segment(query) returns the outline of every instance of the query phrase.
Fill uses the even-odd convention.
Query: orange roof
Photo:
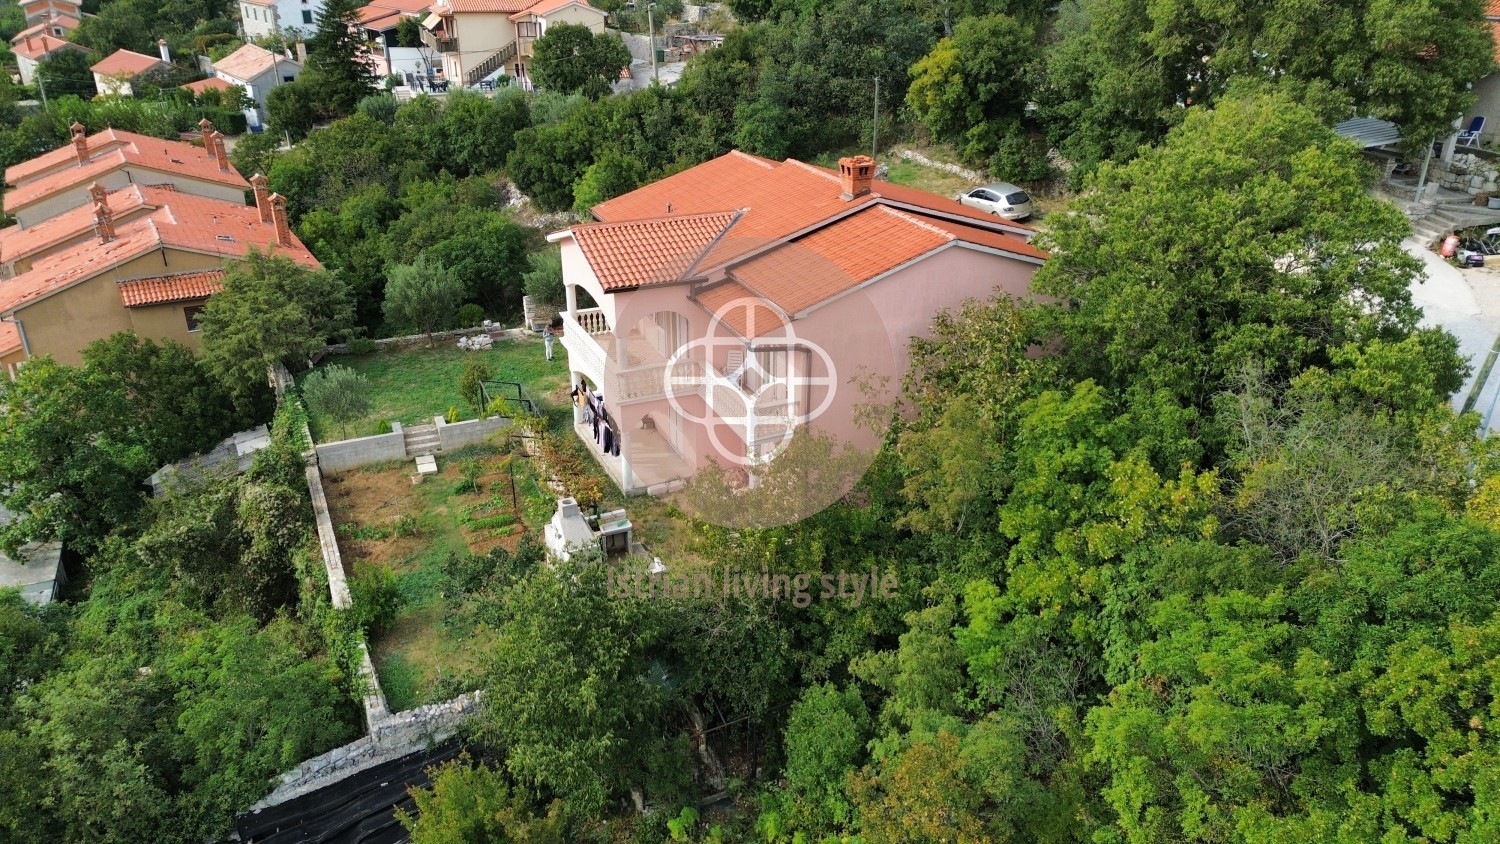
[[[275,227],[261,221],[257,208],[188,194],[176,194],[150,214],[116,225],[116,237],[107,243],[95,238],[37,261],[30,270],[0,284],[0,313],[8,313],[98,275],[155,249],[167,248],[239,258],[245,256],[251,247],[284,255],[301,264],[319,268],[317,260],[295,236],[287,247],[275,245]]]
[[[124,307],[135,307],[201,299],[205,299],[223,290],[224,269],[193,271],[166,275],[125,280],[119,282],[119,289]]]
[[[714,213],[626,223],[603,223],[574,227],[572,233],[605,290],[625,289],[676,281],[694,267],[709,246],[735,223],[736,212]]]
[[[417,16],[429,7],[429,0],[376,0],[356,10],[357,21],[368,27],[378,23],[388,26],[384,19],[399,16]]]
[[[22,348],[20,340],[19,330],[16,324],[12,322],[0,322],[0,355],[8,354]]]
[[[90,67],[91,71],[100,75],[129,78],[134,77],[165,63],[158,57],[149,56],[125,49],[120,49]]]
[[[42,21],[19,32],[10,39],[12,44],[23,41],[27,35],[36,36],[48,33],[55,28],[60,28],[66,31],[71,31],[77,28],[80,22],[78,18],[70,15],[59,15],[51,19]]]
[[[1485,17],[1494,18],[1500,17],[1500,0],[1487,0],[1485,7]]]
[[[0,260],[7,264],[38,253],[94,230],[94,213],[92,204],[85,204],[25,229],[13,226],[0,229]],[[153,209],[158,206],[163,198],[177,195],[161,186],[130,185],[107,193],[107,205],[117,222],[136,211],[144,208]]]
[[[54,37],[48,34],[33,36],[29,40],[23,37],[20,42],[12,45],[12,52],[37,61],[61,49],[67,48],[71,49],[84,50],[82,46]]]
[[[732,276],[750,288],[792,315],[950,243],[957,237],[920,222],[908,214],[875,205],[731,269]]]
[[[442,15],[460,13],[497,13],[510,14],[524,11],[534,5],[533,0],[441,0],[428,7],[431,12]]]
[[[195,95],[200,95],[209,90],[225,90],[231,88],[240,87],[217,77],[212,77],[207,79],[185,84],[178,87],[189,91]]]
[[[216,72],[246,82],[251,82],[280,64],[289,64],[301,68],[299,63],[254,44],[246,44],[213,65]]]
[[[143,168],[174,177],[179,176],[226,185],[241,189],[248,188],[248,182],[233,169],[220,170],[211,153],[185,142],[163,140],[116,130],[109,130],[88,140],[90,159],[87,164],[72,166],[21,183],[4,197],[4,210],[10,212],[28,206],[56,193],[98,180],[104,175],[126,166]],[[57,150],[42,157],[60,163],[75,154],[71,144],[61,150]],[[35,160],[7,169],[6,180],[16,185],[15,172],[24,168],[34,170]],[[102,153],[97,150],[95,142],[102,135],[107,136]]]
[[[702,279],[713,268],[725,267],[746,289],[793,315],[941,247],[959,242],[1007,253],[1021,260],[1038,262],[1047,256],[1025,239],[1032,229],[997,219],[949,199],[878,181],[870,194],[851,200],[842,199],[843,185],[837,173],[793,160],[777,163],[736,151],[594,207],[594,215],[609,222],[571,230],[606,291],[677,280],[689,274]],[[696,237],[680,242],[688,221],[725,218],[724,208],[744,209],[716,236],[695,230]],[[692,246],[707,250],[702,256],[692,253]],[[690,261],[669,262],[691,254]]]
[[[719,317],[721,322],[745,339],[752,339],[782,328],[790,321],[778,313],[761,298],[741,285],[731,281],[701,290],[693,296],[706,311]]]
[[[511,16],[512,21],[528,15],[543,16],[575,3],[590,8],[594,8],[585,0],[543,0]]]
[[[14,186],[21,184],[34,175],[50,170],[76,163],[76,151],[70,142],[33,159],[13,165],[5,170],[4,177],[7,183]],[[88,149],[95,153],[121,146],[129,142],[125,133],[108,129],[87,138]]]

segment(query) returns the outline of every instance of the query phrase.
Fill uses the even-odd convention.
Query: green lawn
[[[518,340],[499,340],[491,351],[461,351],[448,341],[430,348],[417,347],[359,355],[332,355],[322,365],[342,365],[355,369],[370,381],[371,413],[347,425],[347,438],[382,434],[386,422],[397,421],[406,426],[429,423],[434,416],[446,414],[450,408],[457,408],[461,418],[474,418],[474,412],[464,403],[458,389],[461,376],[470,360],[486,360],[498,380],[522,382],[531,398],[554,405],[561,403],[557,392],[567,390],[566,356],[559,348],[552,363],[545,360],[541,340],[530,337]],[[346,438],[341,426],[317,414],[310,414],[310,424],[315,441],[328,442]]]

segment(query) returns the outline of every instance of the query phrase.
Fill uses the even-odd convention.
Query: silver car
[[[959,194],[954,198],[963,204],[985,212],[994,214],[1008,220],[1023,220],[1031,216],[1034,210],[1032,199],[1026,191],[1015,185],[1008,183],[994,183]]]

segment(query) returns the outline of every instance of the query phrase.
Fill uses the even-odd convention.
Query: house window
[[[201,315],[206,308],[201,305],[185,306],[183,311],[189,333],[200,331],[200,319]]]
[[[313,24],[313,15],[311,10],[303,10],[302,13],[303,24]]]
[[[283,75],[283,83],[291,83],[295,81],[295,77],[290,75]]]

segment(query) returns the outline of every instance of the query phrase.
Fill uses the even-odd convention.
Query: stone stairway
[[[1430,243],[1440,240],[1447,234],[1457,230],[1481,226],[1500,226],[1500,210],[1494,210],[1469,204],[1444,204],[1435,206],[1429,214],[1412,221],[1414,235],[1424,243]]]
[[[436,426],[432,424],[407,427],[403,429],[405,451],[408,457],[437,454],[441,449]]]

